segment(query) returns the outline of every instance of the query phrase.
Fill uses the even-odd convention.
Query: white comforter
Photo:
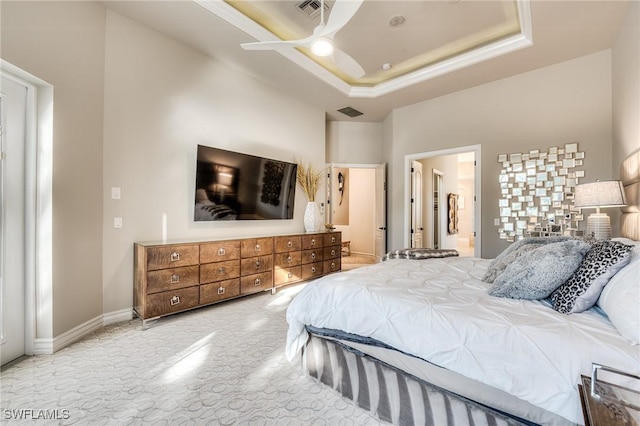
[[[292,360],[307,340],[306,324],[323,328],[336,329],[377,339],[402,351],[495,387],[577,423],[583,422],[576,385],[581,374],[589,375],[592,361],[636,374],[640,374],[640,346],[633,346],[623,339],[605,317],[593,309],[581,314],[566,315],[555,312],[546,302],[512,300],[491,297],[485,292],[490,285],[481,281],[490,260],[451,257],[440,259],[418,260],[391,260],[367,267],[323,277],[307,285],[292,301],[286,314],[289,325],[286,351],[288,359]]]

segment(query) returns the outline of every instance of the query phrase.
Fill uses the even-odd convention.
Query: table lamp
[[[612,180],[610,181],[598,181],[591,183],[577,185],[575,189],[574,207],[579,208],[596,208],[596,212],[588,216],[587,223],[587,235],[591,235],[598,239],[606,239],[611,238],[611,228],[609,215],[600,212],[600,208],[613,207],[621,207],[626,205],[626,200],[624,190],[621,182]]]

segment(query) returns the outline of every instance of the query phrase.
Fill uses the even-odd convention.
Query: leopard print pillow
[[[609,240],[602,240],[593,244],[581,264],[568,280],[554,291],[551,296],[553,307],[556,311],[567,314],[585,311],[595,304],[602,290],[611,277],[619,270],[627,264],[632,246]]]

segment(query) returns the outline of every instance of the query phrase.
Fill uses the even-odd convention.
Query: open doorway
[[[386,250],[386,165],[331,164],[329,168],[327,190],[328,209],[327,222],[332,223],[337,231],[342,232],[342,269],[350,269],[380,261]]]
[[[408,155],[405,163],[407,188],[406,193],[405,224],[405,243],[407,247],[418,247],[452,249],[457,249],[461,256],[471,256],[480,257],[480,201],[478,196],[480,189],[480,145]]]

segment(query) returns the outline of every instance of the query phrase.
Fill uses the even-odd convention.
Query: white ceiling
[[[289,58],[275,51],[247,51],[240,48],[241,43],[256,41],[259,36],[277,39],[255,23],[239,13],[221,0],[139,1],[106,0],[101,2],[108,8],[178,40],[203,53],[239,69],[276,88],[284,94],[302,99],[325,110],[329,120],[360,121],[381,121],[393,109],[606,49],[612,46],[628,5],[628,1],[616,0],[590,1],[523,0],[510,2],[471,0],[366,0],[356,15],[335,38],[336,44],[360,62],[367,72],[364,82],[352,81],[319,65],[295,49],[284,52]],[[430,72],[437,63],[425,64],[431,67],[414,70],[388,82],[378,71],[380,61],[399,62],[451,43],[452,37],[469,32],[478,35],[482,29],[496,25],[496,17],[513,15],[513,10],[519,11],[521,25],[523,8],[531,26],[522,30],[532,43],[525,43],[510,52],[499,51],[499,56],[487,59],[486,54],[479,63],[459,61],[457,67],[442,66],[434,72]],[[276,12],[288,10],[299,1],[285,0],[277,1],[253,0],[276,13],[287,33],[283,38],[296,38],[312,30],[319,20]],[[404,15],[407,23],[389,32],[389,21],[393,15]],[[336,111],[348,105],[365,114],[355,118],[350,118]],[[481,45],[487,50],[495,51],[490,40]],[[488,11],[480,20],[479,10]]]

